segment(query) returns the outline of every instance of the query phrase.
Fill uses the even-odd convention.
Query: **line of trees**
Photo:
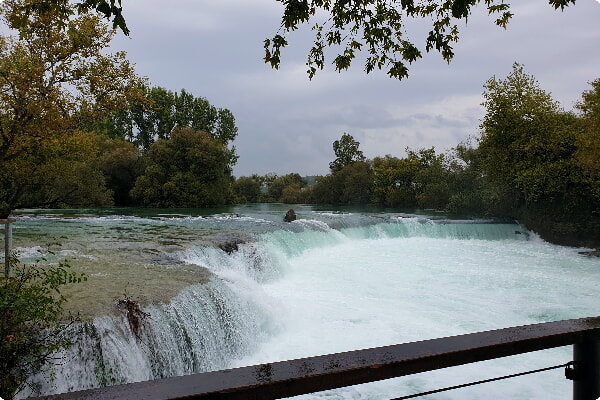
[[[238,131],[233,114],[228,109],[213,107],[206,98],[194,96],[183,89],[178,93],[159,87],[142,87],[144,97],[131,100],[127,106],[87,125],[86,130],[95,133],[105,143],[98,166],[104,175],[107,189],[111,191],[114,204],[120,206],[167,207],[202,207],[233,203],[232,183],[234,179],[232,174],[233,168],[238,159],[233,143]]]
[[[330,174],[316,178],[316,184],[308,187],[301,181],[294,181],[282,189],[266,192],[281,195],[270,199],[282,202],[345,205],[373,205],[398,208],[436,209],[464,215],[501,217],[518,220],[550,241],[570,245],[600,247],[600,79],[590,82],[591,89],[583,93],[576,107],[580,113],[567,112],[543,90],[533,76],[526,74],[522,65],[514,64],[512,73],[504,79],[493,77],[485,83],[484,102],[487,111],[481,123],[479,135],[446,153],[436,154],[434,148],[414,150],[406,148],[407,156],[403,158],[387,155],[367,161],[352,135],[345,134],[332,145],[337,159],[330,163]],[[260,177],[240,177],[233,186],[238,198],[253,201],[262,197],[248,195],[246,190],[253,179],[255,194],[261,186],[269,188],[269,182]],[[281,184],[290,175],[272,180]]]

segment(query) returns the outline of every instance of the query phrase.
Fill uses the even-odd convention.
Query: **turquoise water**
[[[80,309],[90,321],[77,346],[65,355],[69,361],[55,370],[53,384],[42,384],[44,394],[115,384],[385,345],[540,322],[600,315],[595,295],[600,278],[600,259],[580,255],[581,249],[551,245],[516,224],[453,218],[441,214],[419,215],[413,212],[371,212],[293,206],[299,219],[289,224],[282,221],[288,205],[249,205],[204,213],[182,210],[159,212],[127,210],[22,213],[14,227],[14,243],[26,257],[34,253],[40,240],[58,236],[62,242],[58,255],[72,257],[72,266],[91,275],[85,287],[72,291],[71,309]],[[570,348],[561,348],[306,396],[333,399],[371,399],[390,398],[571,361]],[[527,399],[559,399],[570,397],[571,383],[564,378],[562,369],[426,397],[430,399],[488,399],[492,397]],[[148,316],[137,335],[133,335],[124,315],[114,308],[114,299],[126,295],[140,302]],[[236,244],[231,252],[218,247],[224,243]]]

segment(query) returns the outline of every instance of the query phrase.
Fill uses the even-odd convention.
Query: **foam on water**
[[[589,316],[598,314],[595,292],[600,276],[598,261],[579,255],[576,249],[554,246],[540,240],[526,241],[526,235],[516,234],[514,225],[443,225],[417,222],[409,227],[407,237],[385,237],[386,227],[369,227],[375,239],[348,239],[324,246],[311,246],[301,253],[293,252],[282,267],[285,272],[281,278],[264,284],[262,289],[278,303],[281,311],[278,317],[285,328],[261,345],[256,354],[237,361],[238,366],[379,346],[533,323]],[[304,397],[349,398],[390,398],[421,391],[563,363],[570,360],[570,349],[563,348],[404,378],[381,384],[372,384]],[[492,394],[501,394],[509,398],[538,399],[560,399],[570,396],[571,382],[564,379],[562,369],[504,383],[492,384],[430,397],[443,399],[488,398]],[[489,233],[492,240],[482,239],[482,230]]]

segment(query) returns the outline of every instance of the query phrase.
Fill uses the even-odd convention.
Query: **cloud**
[[[598,78],[600,31],[596,22],[600,19],[600,7],[593,1],[579,2],[560,12],[541,0],[522,0],[511,6],[514,15],[506,30],[494,25],[495,16],[488,16],[484,6],[479,6],[466,24],[460,23],[461,39],[455,46],[455,59],[448,65],[438,53],[425,54],[423,58],[410,66],[410,78],[401,82],[389,79],[383,70],[365,74],[359,59],[347,72],[337,73],[329,64],[310,82],[306,73],[306,56],[314,34],[308,25],[287,36],[291,46],[283,50],[283,60],[280,70],[273,70],[263,62],[263,39],[274,36],[280,25],[282,4],[274,0],[223,0],[210,2],[193,0],[128,0],[124,4],[127,21],[132,33],[131,39],[118,36],[114,49],[125,48],[141,74],[148,76],[152,83],[173,90],[185,89],[197,96],[204,96],[215,106],[231,109],[236,118],[240,134],[235,142],[240,158],[235,169],[235,175],[275,173],[325,174],[334,156],[331,144],[345,132],[355,136],[368,158],[386,155],[403,156],[405,146],[413,149],[434,147],[439,151],[449,149],[477,132],[484,111],[481,105],[484,82],[492,76],[503,78],[510,73],[514,62],[522,63],[527,73],[536,77],[543,89],[551,93],[565,108],[570,109],[588,87],[588,82]],[[423,44],[428,27],[421,21],[416,21],[407,28],[416,44]]]

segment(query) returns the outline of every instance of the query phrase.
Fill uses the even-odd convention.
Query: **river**
[[[13,224],[13,244],[26,262],[43,254],[50,263],[66,257],[74,270],[88,274],[88,281],[69,289],[68,312],[79,313],[86,322],[78,329],[76,346],[63,353],[64,361],[51,372],[31,379],[44,395],[114,384],[139,381],[441,337],[540,322],[600,315],[596,296],[600,277],[600,259],[582,255],[582,249],[549,244],[517,224],[403,210],[344,209],[282,204],[255,204],[209,210],[150,210],[128,209],[83,210],[22,210],[16,213],[17,222]],[[572,349],[564,347],[310,395],[302,398],[351,399],[377,399],[390,398],[570,362]],[[560,369],[428,396],[424,399],[563,399],[571,396],[571,385]],[[145,315],[135,335],[125,315],[114,305],[120,298],[137,302]],[[283,222],[284,213],[293,207],[299,219],[290,223]]]

